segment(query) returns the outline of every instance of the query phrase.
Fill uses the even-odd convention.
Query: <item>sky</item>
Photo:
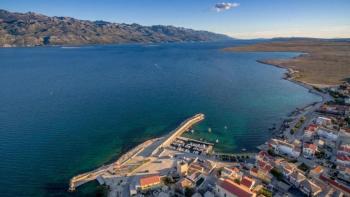
[[[226,34],[233,37],[245,39],[258,38],[287,37],[307,37],[330,38],[350,38],[350,0],[231,0],[133,0],[19,0],[0,0],[0,9],[3,9],[15,12],[26,12],[31,11],[51,16],[68,16],[80,19],[93,20],[102,20],[119,23],[138,23],[142,25],[171,25]]]

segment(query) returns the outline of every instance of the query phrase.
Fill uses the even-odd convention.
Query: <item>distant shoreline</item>
[[[295,57],[286,59],[275,59],[257,60],[257,62],[274,66],[288,69],[287,77],[291,80],[309,86],[319,88],[323,88],[338,85],[345,81],[350,79],[350,54],[350,42],[342,41],[337,42],[335,41],[315,40],[309,39],[301,39],[299,40],[272,42],[266,42],[249,45],[225,48],[223,50],[230,52],[294,52],[303,53]]]

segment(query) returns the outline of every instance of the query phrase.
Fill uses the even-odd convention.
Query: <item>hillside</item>
[[[238,52],[242,51],[247,52],[249,51],[254,52],[303,52],[303,54],[291,59],[275,59],[259,60],[259,62],[279,66],[293,70],[292,78],[298,81],[321,87],[339,84],[346,80],[349,80],[350,74],[350,44],[349,39],[330,39],[326,40],[320,39],[280,39],[277,41],[267,42],[251,45],[228,48],[224,50]]]
[[[156,43],[163,42],[216,41],[230,39],[230,37],[221,34],[217,34],[205,31],[198,31],[179,27],[158,25],[152,26],[142,26],[138,24],[125,24],[113,23],[102,21],[94,21],[80,20],[69,17],[50,17],[32,12],[24,13],[15,13],[4,10],[0,10],[0,46],[6,47],[15,46],[27,46],[50,45],[71,45],[94,44],[129,43]]]

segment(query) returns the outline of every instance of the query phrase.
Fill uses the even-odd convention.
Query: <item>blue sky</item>
[[[219,33],[223,33],[238,38],[262,38],[294,36],[319,37],[327,38],[344,37],[350,38],[350,0],[231,0],[233,1],[225,0],[221,1],[213,0],[93,0],[0,0],[0,8],[12,11],[23,12],[32,11],[51,16],[69,16],[81,19],[96,20],[104,20],[112,22],[125,23],[138,23],[144,25],[154,25],[158,24],[179,26],[202,30],[207,30]]]

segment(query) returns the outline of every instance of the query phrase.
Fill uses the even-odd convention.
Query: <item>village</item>
[[[311,105],[306,108],[293,111],[292,120],[286,121],[275,131],[272,138],[258,148],[257,153],[218,154],[213,151],[215,144],[199,141],[181,136],[184,132],[188,132],[193,125],[204,119],[204,114],[198,114],[187,121],[194,121],[193,123],[185,122],[175,131],[164,138],[154,139],[146,143],[142,149],[138,149],[133,153],[129,154],[126,160],[121,163],[117,162],[110,166],[94,177],[101,184],[106,186],[109,196],[157,196],[166,197],[170,196],[217,197],[292,196],[350,196],[350,124],[349,111],[350,85],[345,83],[337,87],[315,90],[319,94],[324,96],[323,102]]]

